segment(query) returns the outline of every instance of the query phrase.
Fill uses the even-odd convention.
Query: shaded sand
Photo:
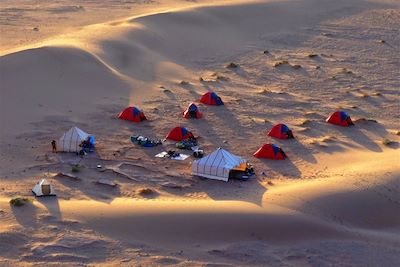
[[[398,1],[199,1],[175,1],[102,1],[44,2],[34,8],[30,1],[2,1],[1,28],[0,59],[0,265],[11,266],[49,265],[60,266],[94,265],[153,266],[399,266],[400,217],[399,88],[400,51],[399,46],[400,11]],[[231,181],[224,183],[191,177],[189,160],[180,162],[154,158],[156,154],[175,145],[143,149],[132,145],[128,137],[133,133],[161,139],[175,125],[183,125],[194,132],[207,154],[220,146],[250,160],[255,166],[257,177],[247,182]],[[50,142],[74,125],[96,136],[97,151],[81,159],[72,154],[50,153]],[[208,90],[215,90],[227,104],[221,107],[199,106],[205,119],[193,121],[183,120],[180,115],[187,105]],[[44,176],[56,187],[58,198],[35,199],[32,203],[20,208],[9,207],[8,200],[18,195],[31,197],[31,187]],[[279,162],[253,158],[251,154],[268,141],[283,147],[289,158]],[[149,121],[139,124],[116,120],[115,115],[131,103],[143,109]],[[348,112],[356,123],[354,127],[344,128],[326,124],[324,119],[337,108]],[[283,141],[266,137],[267,129],[282,121],[293,129],[296,139]],[[57,173],[71,173],[73,164],[81,165],[75,179]],[[237,64],[238,68],[225,68],[231,62]]]

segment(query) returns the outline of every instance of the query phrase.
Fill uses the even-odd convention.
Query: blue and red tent
[[[254,156],[258,158],[265,158],[275,160],[283,160],[287,157],[283,150],[277,146],[273,144],[264,144],[263,146],[256,151],[253,155]]]
[[[276,125],[272,127],[272,128],[268,133],[269,136],[274,137],[280,139],[289,139],[294,138],[292,131],[291,131],[287,125],[280,123]]]
[[[346,112],[342,111],[335,111],[330,117],[326,119],[326,122],[333,124],[338,125],[345,127],[347,127],[353,125],[354,125],[350,117]]]
[[[204,104],[211,105],[224,105],[224,104],[220,97],[214,92],[207,92],[201,97],[200,102]]]
[[[190,103],[187,108],[183,113],[183,117],[186,118],[194,118],[198,119],[202,117],[202,113],[200,112],[198,108],[194,103]]]
[[[166,139],[172,140],[175,141],[180,141],[191,138],[194,138],[194,135],[184,127],[175,127],[170,131],[166,137]]]
[[[125,108],[118,116],[119,119],[127,120],[135,122],[140,122],[148,119],[146,117],[144,114],[141,110],[136,107],[132,106]]]

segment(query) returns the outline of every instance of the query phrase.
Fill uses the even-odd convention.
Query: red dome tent
[[[338,125],[345,127],[347,127],[353,125],[354,125],[350,117],[346,112],[342,111],[335,111],[330,117],[326,119],[326,122],[333,124]]]
[[[269,131],[268,136],[274,137],[280,139],[289,139],[294,138],[292,131],[284,124],[280,123],[276,125],[272,127],[273,128]]]
[[[274,160],[283,160],[287,157],[283,150],[277,146],[273,144],[264,144],[263,146],[256,151],[253,155],[254,156],[258,158],[266,158]]]
[[[224,105],[224,104],[220,97],[214,92],[207,92],[201,97],[200,102],[204,104],[211,105]]]
[[[202,117],[202,113],[200,112],[198,108],[194,103],[190,103],[187,108],[183,113],[183,117],[186,118],[194,118],[198,119]]]
[[[194,135],[184,127],[175,127],[170,131],[166,137],[166,139],[172,140],[175,141],[180,141],[191,138],[194,138]]]
[[[124,109],[118,116],[119,119],[127,120],[135,122],[140,122],[146,120],[148,120],[147,119],[142,111],[136,107],[131,106]]]

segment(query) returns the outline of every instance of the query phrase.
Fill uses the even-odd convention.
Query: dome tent
[[[205,177],[211,179],[219,180],[227,182],[229,179],[231,171],[235,170],[244,171],[247,165],[247,161],[246,160],[227,151],[221,148],[219,148],[212,153],[198,160],[193,161],[192,166],[192,175],[195,175]]]
[[[94,146],[94,137],[91,135],[87,133],[76,127],[73,127],[66,132],[65,132],[59,140],[59,151],[68,152],[78,152],[83,148],[79,145],[81,145],[83,141],[87,141],[91,146]]]
[[[337,111],[332,114],[331,114],[329,118],[326,119],[326,122],[337,125],[341,126],[346,127],[354,125],[350,117],[346,112],[342,111]]]
[[[166,139],[172,140],[175,141],[180,141],[191,138],[194,138],[194,135],[184,127],[175,127],[170,131],[166,137]]]
[[[263,146],[256,151],[253,155],[254,156],[258,158],[266,158],[274,160],[283,160],[287,157],[283,150],[277,146],[273,144],[264,144]]]
[[[292,131],[289,128],[289,127],[284,124],[280,123],[272,127],[272,129],[268,132],[268,136],[274,137],[280,139],[289,139],[294,138]]]
[[[146,117],[144,114],[141,110],[136,107],[131,106],[126,108],[120,113],[119,112],[118,118],[121,119],[136,122],[140,122],[148,119]]]
[[[37,197],[46,196],[56,196],[55,191],[52,185],[45,179],[41,179],[34,187],[32,190],[32,191]]]
[[[193,102],[189,104],[187,108],[183,113],[183,117],[186,118],[194,118],[198,119],[202,117],[202,114],[199,110],[197,106]]]
[[[201,97],[200,102],[204,104],[211,105],[224,105],[224,104],[220,97],[214,92],[207,92]]]

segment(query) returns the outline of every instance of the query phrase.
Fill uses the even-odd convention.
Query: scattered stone
[[[381,43],[386,43],[386,41],[382,39],[378,41]]]
[[[274,184],[272,181],[268,181],[267,184],[271,186],[275,185]]]
[[[321,66],[315,66],[315,69],[321,69]]]
[[[319,56],[316,54],[309,54],[308,57],[310,58],[314,58]]]
[[[182,80],[182,81],[179,82],[179,84],[185,86],[190,85],[190,82]]]
[[[302,68],[302,66],[298,64],[294,64],[296,65],[292,65],[290,66],[294,69],[298,69]]]
[[[282,60],[284,61],[279,61],[274,63],[273,67],[278,67],[283,65],[287,65],[290,63],[286,60]]]
[[[104,178],[99,179],[96,183],[101,185],[105,185],[113,187],[116,187],[118,184],[114,182]]]
[[[374,119],[359,118],[359,119],[354,120],[354,123],[360,123],[367,122],[378,123],[378,121]]]
[[[400,136],[400,131],[397,131],[395,134],[399,136]]]
[[[223,140],[224,145],[225,144],[229,142],[227,140]]]
[[[239,66],[239,65],[233,62],[228,63],[225,67],[228,68],[238,68]]]
[[[301,125],[306,125],[312,122],[308,119],[304,119],[300,124]]]
[[[353,72],[352,71],[347,69],[348,68],[342,68],[341,72],[347,74],[353,74]]]
[[[374,92],[373,95],[376,96],[382,96],[382,93],[378,92]]]
[[[34,31],[39,31],[39,28],[38,27],[34,27],[33,30]]]
[[[185,188],[190,187],[190,184],[187,184],[181,185],[171,182],[163,182],[165,183],[161,183],[161,186],[166,188],[177,189],[181,189]]]
[[[330,33],[322,33],[323,36],[327,37],[331,37],[334,35]]]
[[[203,77],[199,77],[199,81],[202,82],[204,81]]]
[[[268,50],[264,50],[263,53],[264,54],[269,54],[269,51]]]

